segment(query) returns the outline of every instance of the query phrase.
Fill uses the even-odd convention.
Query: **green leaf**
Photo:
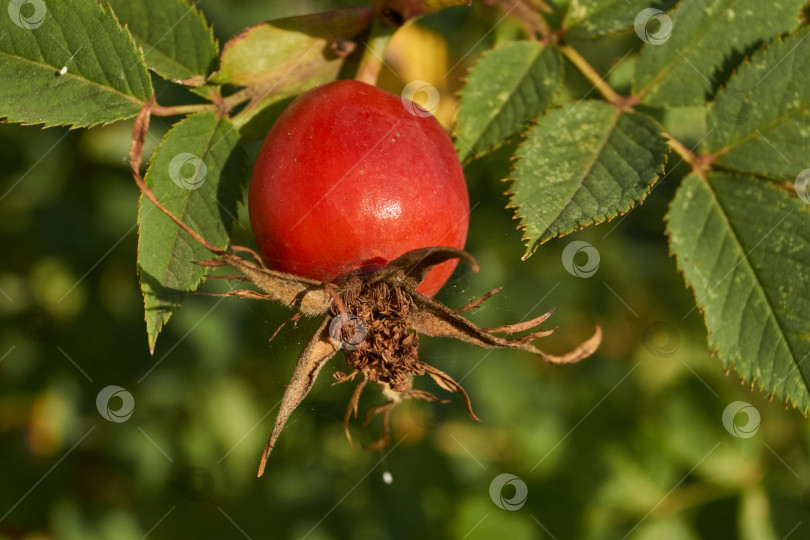
[[[337,79],[346,58],[336,53],[334,46],[363,31],[372,21],[372,10],[366,7],[351,7],[317,14],[286,18],[253,26],[229,41],[223,49],[220,71],[212,75],[211,82],[252,87],[253,98],[235,119],[243,138],[263,138],[278,115],[279,105],[288,103],[291,98],[312,88]]]
[[[635,20],[641,11],[648,8],[654,8],[664,11],[671,9],[677,2],[677,0],[662,0],[658,1],[644,0],[571,0],[564,22],[565,33],[566,39],[576,39],[593,38],[609,34],[633,29]]]
[[[148,67],[166,79],[181,82],[193,86],[201,86],[214,67],[219,53],[212,29],[207,23],[202,13],[186,0],[108,0],[120,21],[127,25],[133,36],[143,48]]]
[[[517,134],[533,119],[545,112],[551,103],[562,82],[562,67],[559,52],[552,47],[546,47],[535,41],[516,41],[492,50],[485,54],[472,69],[460,94],[460,99],[455,142],[459,156],[463,159],[471,153],[485,153],[503,143],[507,137]]]
[[[239,135],[230,121],[213,113],[199,113],[180,121],[171,128],[153,154],[145,179],[160,201],[172,212],[210,242],[223,248],[227,245],[231,228],[236,219],[237,205],[241,198],[247,174],[244,153],[239,142]],[[157,336],[168,319],[180,306],[186,295],[198,287],[207,269],[191,262],[210,258],[210,253],[194,241],[145,198],[141,197],[139,211],[138,265],[142,291],[144,295],[149,346],[153,351]]]
[[[220,70],[211,77],[213,83],[247,86],[269,84],[271,88],[281,89],[289,85],[310,87],[322,83],[313,81],[330,80],[336,78],[343,60],[332,48],[333,43],[356,35],[370,24],[372,16],[370,8],[344,8],[343,9],[319,14],[286,18],[260,24],[249,28],[229,41],[223,48]]]
[[[810,403],[810,361],[810,298],[807,286],[810,281],[810,214],[805,206],[787,192],[767,182],[741,175],[711,174],[704,180],[695,175],[688,176],[678,190],[666,219],[670,247],[687,282],[694,290],[698,307],[703,311],[711,349],[718,352],[724,366],[733,367],[745,381],[796,406],[805,413]]]
[[[597,101],[585,101],[551,112],[527,133],[527,139],[516,153],[517,161],[510,177],[513,181],[510,206],[517,208],[527,245],[526,259],[539,244],[593,223],[598,223],[627,211],[637,202],[642,201],[663,170],[668,148],[657,124],[647,116],[636,113],[620,113],[613,106]]]
[[[142,54],[127,31],[119,25],[110,9],[94,1],[80,0],[65,0],[46,2],[27,2],[12,0],[3,4],[0,20],[0,116],[11,122],[82,127],[108,123],[135,116],[153,93],[151,82]]]
[[[726,87],[720,91],[707,117],[708,133],[706,139],[707,151],[720,154],[716,163],[729,169],[777,178],[792,178],[801,170],[807,167],[807,157],[810,153],[810,38],[810,30],[805,29],[793,36],[773,43],[766,49],[755,54],[749,63],[742,65]]]
[[[662,35],[660,40],[654,36],[661,31],[654,26],[657,22],[650,22],[647,29],[649,38],[642,49],[635,75],[634,93],[643,93],[642,102],[649,105],[665,107],[701,105],[725,79],[728,63],[737,64],[742,55],[749,52],[759,44],[799,25],[799,15],[805,0],[776,0],[767,3],[767,14],[763,13],[762,0],[703,0],[681,2],[671,17],[672,27],[668,39]]]

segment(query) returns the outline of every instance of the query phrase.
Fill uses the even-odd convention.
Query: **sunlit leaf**
[[[616,32],[633,30],[636,18],[643,10],[651,8],[666,11],[670,9],[676,4],[677,0],[652,1],[648,0],[571,0],[564,22],[566,30],[566,38],[572,39],[583,38],[592,38]]]
[[[226,247],[231,227],[236,220],[236,206],[241,197],[246,177],[245,157],[240,145],[238,133],[229,121],[212,113],[201,113],[189,117],[174,125],[153,153],[145,179],[160,201],[172,212],[214,245]],[[188,293],[195,290],[206,273],[206,268],[191,262],[210,258],[210,253],[193,240],[142,196],[139,211],[138,266],[145,305],[149,346],[153,350],[157,336],[173,312],[177,310]]]
[[[560,57],[557,50],[534,41],[519,41],[510,43],[486,53],[473,68],[467,78],[465,86],[461,93],[456,131],[456,148],[462,159],[473,153],[482,154],[503,143],[507,137],[518,134],[530,121],[545,112],[562,83],[562,70]]]
[[[223,49],[220,69],[211,79],[215,83],[251,86],[266,83],[279,89],[290,85],[303,86],[314,80],[328,80],[337,76],[342,59],[333,49],[332,44],[359,34],[371,21],[371,9],[357,7],[317,14],[286,18],[259,24],[247,29],[226,43]]]
[[[512,181],[510,206],[516,208],[527,245],[527,258],[540,243],[594,223],[599,223],[628,210],[637,202],[642,201],[663,170],[668,147],[656,123],[647,116],[637,113],[620,113],[613,106],[597,101],[585,101],[551,112],[528,132],[526,140],[516,153],[517,161],[510,177]]]
[[[667,216],[667,227],[671,248],[688,284],[694,289],[698,307],[704,314],[711,349],[717,352],[724,366],[733,367],[745,381],[805,411],[810,404],[810,364],[806,360],[810,352],[810,298],[807,285],[810,281],[810,216],[805,205],[785,191],[767,182],[744,176],[713,173],[705,181],[694,174],[686,178],[678,191]]]
[[[52,2],[4,2],[0,16],[0,116],[11,122],[82,127],[108,123],[135,116],[154,91],[141,52],[125,29],[121,27],[108,7],[96,2],[84,0],[61,0]]]
[[[701,105],[726,78],[727,71],[741,60],[744,54],[752,52],[763,42],[798,26],[801,8],[806,0],[778,0],[767,3],[767,14],[762,13],[763,5],[760,0],[704,0],[682,2],[670,15],[649,13],[647,24],[638,26],[645,40],[635,74],[634,91],[643,95],[642,103],[664,107]]]
[[[810,152],[810,38],[810,30],[805,30],[784,40],[777,40],[766,49],[756,53],[750,61],[741,66],[726,88],[720,91],[707,117],[706,147],[709,152],[720,154],[716,163],[730,169],[778,178],[794,178],[798,172],[808,167]]]
[[[312,88],[337,79],[346,57],[336,49],[356,46],[344,41],[362,32],[371,22],[372,12],[370,8],[352,7],[322,13],[275,20],[251,27],[229,41],[223,48],[220,70],[212,76],[211,81],[220,84],[231,84],[251,87],[250,100],[237,119],[243,137],[258,138],[265,136],[277,115],[279,103],[287,103],[289,99]]]
[[[163,77],[171,80],[182,81],[194,86],[201,85],[214,66],[219,52],[211,27],[207,23],[202,13],[186,0],[108,0],[120,22],[126,24],[133,36],[143,49],[148,66]]]

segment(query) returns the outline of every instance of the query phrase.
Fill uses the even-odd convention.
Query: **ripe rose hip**
[[[464,247],[468,228],[469,200],[462,168],[449,137],[434,118],[412,104],[375,87],[352,80],[340,80],[309,91],[290,103],[267,135],[256,162],[249,191],[249,209],[251,225],[262,257],[271,268],[316,280],[331,281],[349,271],[381,266],[410,250],[434,246]],[[416,290],[431,297],[444,285],[458,262],[454,259],[434,267]]]

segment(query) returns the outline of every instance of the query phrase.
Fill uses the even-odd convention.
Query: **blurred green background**
[[[800,414],[745,388],[708,353],[702,319],[667,250],[662,217],[683,171],[669,173],[643,204],[624,217],[545,244],[527,261],[500,179],[509,173],[509,147],[475,162],[466,169],[473,209],[467,249],[482,263],[481,275],[461,268],[439,298],[456,307],[500,285],[505,289],[470,317],[485,327],[517,321],[557,308],[549,323],[560,330],[542,343],[551,352],[561,352],[590,335],[596,321],[606,334],[600,352],[577,366],[550,366],[527,354],[511,351],[487,352],[459,343],[422,339],[422,357],[463,382],[483,423],[470,421],[458,396],[448,405],[406,404],[394,411],[392,445],[381,452],[350,451],[341,424],[351,386],[330,387],[329,373],[346,367],[339,356],[289,422],[262,478],[254,477],[258,460],[297,354],[314,327],[314,320],[286,329],[270,344],[267,339],[290,313],[271,303],[191,296],[161,336],[154,357],[148,353],[139,285],[135,270],[137,193],[126,162],[131,122],[85,131],[0,125],[0,240],[6,252],[0,259],[0,538],[59,539],[223,538],[396,539],[428,538],[601,539],[774,539],[810,537],[808,426]],[[392,50],[382,85],[396,92],[413,77],[431,81],[440,88],[447,122],[461,77],[483,49],[520,31],[508,20],[492,7],[453,8],[425,19]],[[320,11],[341,3],[202,0],[200,4],[222,41],[249,25],[272,18]],[[562,249],[573,239],[590,242],[600,253],[599,269],[591,278],[575,278],[561,264]],[[630,33],[596,43],[576,44],[603,74],[638,40]],[[135,412],[124,422],[106,421],[96,408],[97,393],[114,384],[132,394]],[[761,415],[758,430],[748,438],[735,437],[722,423],[723,410],[734,401],[746,401]],[[702,110],[682,110],[660,119],[690,147],[700,138]],[[591,87],[567,65],[568,84],[559,101],[582,98]],[[368,427],[351,426],[356,441],[371,442],[380,434],[379,418]],[[611,83],[621,90],[632,72],[632,55],[611,74]],[[253,244],[243,207],[235,243]],[[490,495],[492,481],[504,472],[517,476],[515,481]],[[523,507],[504,507],[523,482],[528,493]],[[169,127],[170,119],[155,118],[150,145]],[[362,410],[382,400],[374,389],[363,395]],[[159,84],[159,101],[185,99]],[[743,411],[735,419],[740,427],[750,419]],[[423,379],[416,386],[442,393]]]

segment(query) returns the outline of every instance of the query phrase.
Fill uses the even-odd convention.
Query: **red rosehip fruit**
[[[434,246],[464,247],[469,223],[469,200],[463,170],[450,139],[436,119],[415,104],[367,84],[347,79],[320,86],[299,96],[282,113],[266,137],[256,161],[249,190],[250,223],[261,254],[269,268],[329,283],[348,272],[379,267],[410,250]],[[455,259],[434,267],[416,290],[431,297],[445,284],[457,263]]]

